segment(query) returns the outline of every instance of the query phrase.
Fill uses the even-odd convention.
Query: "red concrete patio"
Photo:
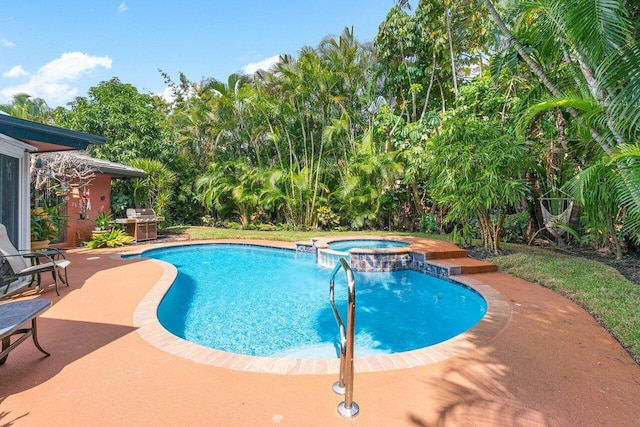
[[[348,425],[371,426],[543,426],[640,426],[640,368],[618,343],[581,308],[550,290],[500,273],[483,273],[461,277],[466,281],[488,284],[504,296],[512,316],[489,338],[468,337],[469,347],[443,360],[426,365],[356,374],[354,397],[361,410],[355,419],[340,418],[335,408],[342,399],[330,390],[337,375],[259,373],[199,363],[157,348],[137,333],[134,316],[137,306],[167,273],[159,262],[141,259],[120,259],[116,250],[96,250],[76,249],[68,252],[70,287],[62,287],[59,298],[52,287],[28,292],[18,298],[48,298],[54,305],[39,318],[39,342],[52,356],[44,359],[30,340],[20,345],[0,368],[0,426],[266,426],[335,426]]]

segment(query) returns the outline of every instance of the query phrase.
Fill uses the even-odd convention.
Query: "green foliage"
[[[95,249],[105,247],[121,247],[127,245],[133,241],[133,238],[131,236],[127,235],[125,231],[119,228],[112,228],[112,229],[100,234],[94,234],[91,240],[87,243],[87,247],[91,249]]]
[[[627,236],[637,244],[640,244],[640,143],[634,144],[626,144],[616,147],[609,161],[616,164],[617,168],[617,172],[614,178],[616,189],[616,195],[619,202],[624,211],[624,229]]]
[[[214,226],[215,222],[214,218],[213,217],[209,215],[204,215],[206,216],[201,217],[201,225],[209,227]]]
[[[515,242],[523,239],[524,231],[530,219],[530,214],[527,212],[517,212],[519,213],[505,215],[502,230],[502,235],[505,241],[510,242]]]
[[[449,116],[443,122],[443,133],[432,139],[429,165],[432,175],[430,180],[433,198],[440,204],[450,207],[444,220],[450,223],[457,222],[462,224],[462,235],[470,233],[471,218],[477,219],[486,251],[498,251],[502,225],[505,213],[509,208],[516,205],[527,192],[523,172],[526,168],[525,157],[525,144],[519,141],[496,121],[469,116],[463,117]],[[497,219],[493,222],[492,217],[493,212],[498,212]]]
[[[264,195],[264,176],[257,170],[240,163],[228,162],[224,164],[211,163],[208,172],[196,181],[196,190],[200,192],[200,200],[204,207],[215,212],[236,211],[243,227],[250,225],[251,219],[258,210]]]
[[[109,230],[117,224],[117,223],[110,214],[103,211],[100,211],[94,221],[94,230],[98,231],[102,231]]]
[[[39,207],[31,209],[31,226],[31,240],[34,241],[51,240],[58,237],[60,223],[67,217],[61,214],[61,212],[64,204],[49,205],[46,201],[42,201]]]
[[[332,211],[331,207],[325,206],[320,206],[317,211],[317,220],[320,227],[325,230],[331,230],[336,228],[340,223],[340,217]]]
[[[33,97],[26,93],[20,93],[12,96],[12,101],[8,104],[0,105],[0,110],[14,117],[47,124],[51,123],[52,111],[49,107],[44,99]]]
[[[275,231],[279,228],[275,225],[271,224],[260,224],[258,225],[258,229],[259,231],[270,232]]]
[[[164,119],[160,111],[152,107],[159,104],[152,96],[139,93],[137,89],[131,85],[120,82],[116,77],[89,89],[88,97],[78,97],[70,103],[71,111],[60,107],[54,111],[55,125],[107,137],[107,144],[92,147],[91,152],[97,157],[125,164],[136,158],[144,157],[167,161],[174,156],[174,149],[172,144],[164,138]]]
[[[157,160],[142,158],[138,158],[130,162],[132,166],[145,171],[146,176],[141,178],[136,178],[130,181],[133,189],[133,198],[137,207],[152,207],[158,216],[169,216],[173,184],[175,180],[175,174],[166,166]]]
[[[437,233],[438,229],[437,214],[433,213],[425,213],[420,219],[419,224],[419,228],[420,232],[425,233]]]
[[[640,158],[640,148],[636,145],[622,145],[613,150],[614,154],[605,157],[599,162],[595,163],[577,175],[569,187],[573,195],[580,203],[586,228],[590,233],[591,241],[601,246],[611,246],[619,259],[622,255],[622,244],[625,236],[636,242],[640,241],[640,173],[640,167],[637,162]]]
[[[197,177],[202,174],[202,170],[198,166],[197,162],[193,160],[185,153],[181,153],[169,166],[171,170],[175,175],[175,179],[172,186],[172,193],[170,207],[170,215],[167,216],[168,222],[176,224],[191,224],[198,223],[199,219],[204,213],[202,206],[198,201],[197,194],[194,188]]]
[[[116,191],[112,187],[111,200],[111,206],[112,210],[116,216],[124,216],[126,209],[133,206],[133,198],[127,194],[121,191]]]

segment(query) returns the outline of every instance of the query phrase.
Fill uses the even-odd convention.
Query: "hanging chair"
[[[561,237],[566,233],[566,229],[563,227],[569,223],[573,206],[573,201],[569,195],[559,190],[551,190],[539,198],[545,228],[553,235],[557,238]],[[557,191],[558,197],[548,197],[549,194]]]

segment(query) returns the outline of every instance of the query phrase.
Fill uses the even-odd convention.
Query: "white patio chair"
[[[52,256],[46,253],[34,252],[22,252],[17,250],[13,245],[9,239],[4,225],[0,223],[0,292],[4,286],[4,290],[0,297],[2,298],[15,293],[26,287],[30,286],[34,279],[38,279],[38,286],[40,283],[40,274],[46,272],[51,272],[54,280],[56,293],[59,295],[58,284],[59,280],[68,285],[66,270],[71,261],[64,259],[54,260]],[[34,265],[27,261],[35,261]],[[40,262],[44,259],[47,262]],[[65,275],[61,275],[61,270]]]

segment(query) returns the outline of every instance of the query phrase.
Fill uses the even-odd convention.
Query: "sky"
[[[137,88],[140,93],[163,94],[167,88],[159,70],[166,72],[175,82],[179,82],[179,73],[183,72],[189,80],[199,82],[204,78],[213,78],[224,81],[234,72],[253,72],[257,67],[266,68],[281,54],[296,55],[303,46],[317,47],[324,37],[341,34],[345,27],[353,27],[357,39],[362,42],[372,41],[380,25],[395,2],[390,0],[135,0],[0,0],[0,104],[8,104],[15,93],[25,93],[44,99],[50,107],[65,106],[77,96],[87,96],[88,89],[114,77]]]

